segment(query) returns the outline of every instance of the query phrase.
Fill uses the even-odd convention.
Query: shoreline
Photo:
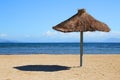
[[[81,55],[79,54],[68,54],[70,53],[66,54],[67,53],[63,54],[51,54],[45,53],[33,54],[35,53],[31,54],[23,54],[19,53],[15,54],[8,54],[0,53],[0,57],[2,55]],[[83,53],[83,57],[85,55],[120,55],[120,53],[118,53],[112,54],[108,53],[102,54],[104,53]]]

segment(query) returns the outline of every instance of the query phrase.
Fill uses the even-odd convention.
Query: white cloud
[[[50,31],[48,31],[43,34],[43,35],[48,36],[54,36],[58,34],[58,33]]]
[[[84,33],[85,37],[92,38],[100,37],[104,37],[108,36],[108,33],[102,32],[86,32]]]
[[[48,31],[43,34],[46,36],[51,37],[55,37],[68,38],[78,38],[79,37],[79,33],[65,33],[54,31]]]
[[[62,37],[66,37],[69,38],[67,37],[75,38],[79,38],[80,36],[80,32],[75,32],[65,33],[54,31],[48,31],[43,34],[46,36],[52,37],[55,36],[59,37],[57,36]],[[88,38],[86,37],[91,38],[101,37],[114,36],[119,36],[120,34],[120,32],[108,32],[110,33],[106,32],[84,32],[84,37]]]
[[[8,35],[6,34],[0,33],[0,37],[6,37]]]
[[[117,32],[110,31],[112,32],[101,32],[97,31],[95,32],[84,32],[84,41],[90,42],[93,41],[91,42],[95,42],[99,41],[97,42],[104,41],[107,39],[112,38],[119,38],[120,36],[120,32],[115,31]],[[66,40],[72,39],[70,40],[75,40],[79,41],[80,37],[80,32],[77,32],[65,33],[54,31],[48,31],[44,33],[44,36],[51,37],[49,38],[63,39],[63,40],[66,39],[64,40],[68,39]]]
[[[116,37],[120,37],[120,32],[116,31],[117,32],[110,32],[110,34],[108,34],[109,36]]]
[[[69,38],[79,38],[80,37],[80,33],[76,32],[71,32],[73,33],[68,33],[62,34],[62,37]]]
[[[110,38],[120,38],[119,35],[120,37],[120,32],[114,31],[110,31],[112,32],[86,32],[85,35],[85,40],[88,41],[105,41]]]

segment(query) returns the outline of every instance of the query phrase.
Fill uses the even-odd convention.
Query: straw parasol
[[[65,32],[63,33],[72,32],[80,32],[80,38],[81,36],[80,40],[81,44],[80,42],[80,66],[82,66],[82,62],[83,50],[83,32],[90,31],[98,31],[109,32],[110,30],[111,29],[107,26],[108,25],[104,23],[99,21],[94,18],[89,14],[87,13],[85,9],[79,9],[81,10],[77,10],[79,11],[74,15],[68,19],[64,21],[53,27],[53,29],[57,30],[58,31]]]

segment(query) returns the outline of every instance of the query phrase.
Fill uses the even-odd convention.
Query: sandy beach
[[[79,67],[79,55],[51,55],[42,54],[38,55],[0,55],[0,80],[120,80],[120,55],[115,54],[113,55],[108,55],[110,54],[104,55],[84,55],[84,58],[83,67]]]

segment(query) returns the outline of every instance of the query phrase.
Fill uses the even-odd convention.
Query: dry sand
[[[79,55],[47,55],[43,54],[41,55],[0,55],[0,80],[120,80],[120,55],[84,55],[84,62],[83,67],[79,67]],[[60,67],[63,67],[61,66],[72,67],[68,70],[59,70]],[[27,66],[28,67],[23,70],[20,70],[13,67],[21,67],[19,66],[23,67]],[[57,67],[59,68],[55,68],[54,64],[55,65],[59,66]],[[52,70],[51,69],[56,71],[50,71],[48,70]],[[35,69],[36,67],[36,71],[32,71]],[[41,71],[41,67],[43,68]],[[44,67],[48,67],[47,69]],[[52,67],[48,66],[51,65]],[[24,71],[27,70],[29,71]],[[30,66],[31,65],[33,66]],[[60,71],[57,71],[58,70]]]

